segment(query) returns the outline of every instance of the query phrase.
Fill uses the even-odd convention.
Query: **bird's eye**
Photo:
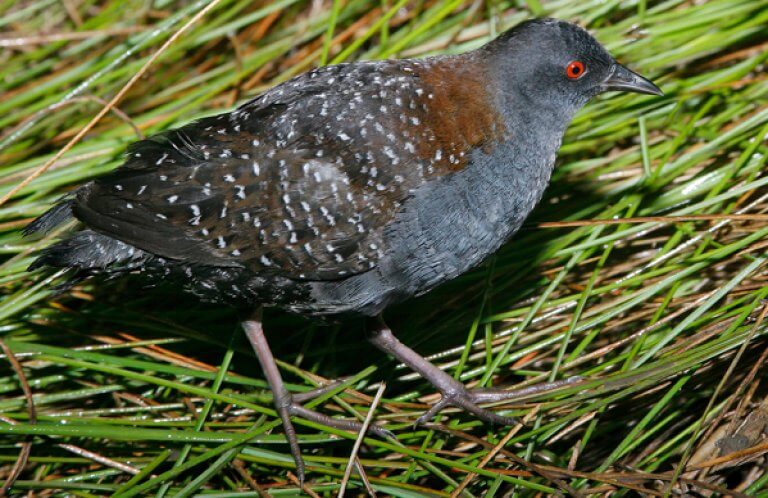
[[[566,74],[569,79],[573,80],[577,80],[582,77],[585,72],[585,65],[580,61],[576,60],[569,63],[566,68]]]

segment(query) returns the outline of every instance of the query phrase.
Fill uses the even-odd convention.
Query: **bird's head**
[[[559,115],[568,119],[594,96],[607,91],[619,91],[658,95],[662,95],[662,91],[650,81],[620,64],[608,53],[606,49],[585,30],[575,24],[551,19],[537,19],[519,24],[485,46],[481,51],[492,59],[491,66],[495,70],[502,92],[511,98],[511,104],[525,106],[535,112],[546,112]]]

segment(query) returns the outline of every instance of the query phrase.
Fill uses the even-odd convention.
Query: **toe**
[[[397,439],[394,433],[382,427],[370,425],[368,429],[369,433],[383,439]]]
[[[425,412],[417,418],[414,424],[414,428],[419,426],[423,426],[433,420],[442,409],[451,404],[451,400],[445,395],[443,395],[440,400],[433,405]]]

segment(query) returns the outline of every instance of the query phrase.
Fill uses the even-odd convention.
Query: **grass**
[[[268,87],[323,62],[452,53],[472,49],[523,18],[543,14],[576,21],[589,28],[621,60],[661,84],[666,97],[601,96],[578,115],[567,134],[549,192],[526,227],[491,262],[423,298],[393,309],[389,318],[401,339],[468,384],[518,386],[581,375],[583,382],[502,409],[529,421],[524,427],[491,427],[449,410],[436,424],[414,430],[412,422],[434,397],[430,385],[364,344],[356,325],[322,326],[272,311],[266,318],[273,347],[292,391],[308,390],[329,378],[347,376],[339,389],[311,403],[326,413],[364,420],[382,379],[387,385],[373,418],[395,432],[397,440],[364,439],[345,495],[365,495],[365,482],[381,496],[667,496],[678,493],[768,497],[765,430],[766,297],[767,178],[763,175],[768,151],[768,0],[491,2],[363,0],[261,3],[239,0],[209,2],[0,0],[0,197],[0,284],[0,334],[6,349],[0,368],[0,479],[8,478],[21,453],[30,452],[12,493],[46,496],[296,496],[300,493],[291,473],[293,466],[264,381],[229,309],[201,304],[164,286],[151,288],[136,279],[84,284],[62,294],[53,290],[57,275],[25,272],[35,252],[54,239],[23,239],[19,230],[72,187],[118,166],[127,145],[136,139],[231,107]],[[336,497],[357,436],[296,419],[309,472],[305,492]],[[178,35],[105,115],[59,159],[46,166],[174,34]],[[210,11],[183,33],[178,30],[208,4]]]

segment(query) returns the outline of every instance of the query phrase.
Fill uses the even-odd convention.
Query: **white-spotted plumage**
[[[112,174],[79,188],[74,196],[33,225],[53,225],[68,208],[88,229],[50,251],[60,256],[61,265],[90,269],[82,241],[96,241],[100,252],[115,255],[93,257],[95,271],[141,260],[139,270],[173,272],[173,268],[193,269],[185,284],[190,290],[209,289],[215,299],[279,306],[308,314],[360,313],[373,315],[395,301],[424,292],[477,264],[516,230],[541,196],[566,125],[577,109],[600,89],[594,86],[568,94],[616,63],[587,33],[574,26],[554,21],[536,21],[519,26],[480,49],[462,55],[413,60],[364,62],[319,68],[279,85],[230,112],[210,117],[134,144],[129,148],[125,164]],[[587,47],[591,70],[577,85],[550,71],[574,47]],[[541,37],[554,52],[551,58],[522,56]],[[60,264],[50,256],[38,264]]]
[[[442,149],[469,152],[476,144],[444,125],[456,118],[432,100],[437,89],[429,76],[434,66],[453,63],[451,57],[417,61],[382,61],[333,66],[313,70],[276,87],[227,114],[211,117],[135,144],[125,165],[115,175],[119,183],[107,177],[90,186],[82,202],[93,214],[88,223],[154,255],[191,264],[248,269],[256,275],[302,280],[325,280],[368,272],[386,252],[385,232],[407,198],[432,181],[459,168],[458,155],[444,153]],[[112,185],[107,196],[103,187]]]

